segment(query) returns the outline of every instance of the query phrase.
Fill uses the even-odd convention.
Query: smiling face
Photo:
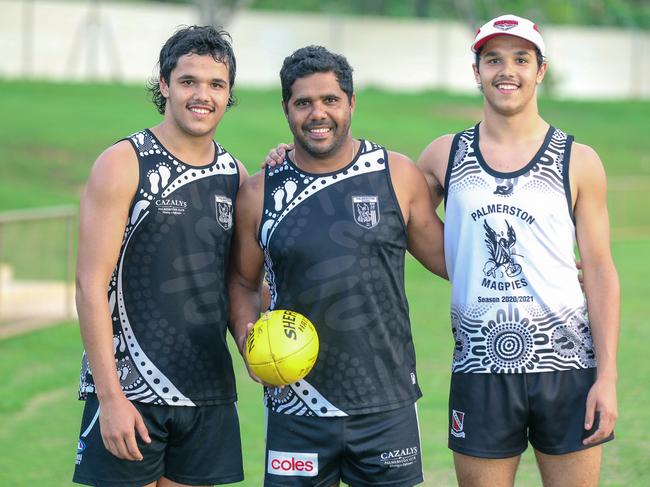
[[[504,115],[516,114],[530,107],[536,107],[536,87],[543,79],[547,67],[546,63],[538,66],[535,48],[531,42],[517,37],[506,35],[501,35],[489,40],[482,48],[478,66],[474,64],[474,72],[476,80],[480,85],[484,95],[486,107]]]
[[[226,109],[230,93],[228,65],[217,61],[210,55],[199,55],[191,53],[179,57],[176,67],[171,72],[168,84],[162,77],[160,81],[160,91],[166,99],[165,114],[165,120],[171,122],[183,132],[193,137],[212,136]]]
[[[283,104],[289,125],[294,137],[295,143],[312,157],[319,158],[332,157],[351,137],[350,130],[351,120],[354,109],[355,99],[353,94],[350,101],[347,95],[341,88],[333,72],[311,74],[295,80],[291,87],[291,96],[287,102]]]

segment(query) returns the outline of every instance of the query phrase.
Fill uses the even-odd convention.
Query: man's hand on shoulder
[[[270,149],[269,153],[267,154],[263,163],[261,167],[264,168],[267,166],[272,167],[283,164],[285,160],[286,154],[294,148],[294,144],[279,143],[275,148]]]

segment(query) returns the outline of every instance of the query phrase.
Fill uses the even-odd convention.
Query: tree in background
[[[295,0],[288,2],[284,0],[144,0],[174,3],[195,3],[202,13],[200,18],[208,20],[219,18],[224,26],[235,11],[245,9],[315,12],[335,14],[370,15],[396,17],[411,17],[437,19],[454,19],[471,23],[473,28],[487,19],[508,12],[527,17],[538,19],[540,23],[553,24],[592,25],[650,29],[650,2],[646,0],[547,0],[543,2],[536,0]]]

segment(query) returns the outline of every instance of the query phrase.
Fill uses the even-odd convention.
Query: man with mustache
[[[545,486],[597,486],[600,471],[602,443],[611,440],[617,415],[616,387],[617,375],[616,358],[619,324],[619,282],[610,252],[605,173],[597,152],[543,120],[538,112],[537,89],[547,71],[544,40],[534,22],[511,14],[492,19],[479,29],[470,49],[475,53],[474,76],[484,98],[484,117],[477,125],[457,134],[444,135],[430,143],[417,162],[427,178],[436,205],[445,197],[445,255],[452,288],[451,319],[455,342],[449,405],[449,447],[453,450],[458,481],[462,487],[513,485],[520,454],[532,443]],[[574,243],[576,239],[583,268],[585,300],[574,263]]]
[[[245,182],[238,197],[230,290],[236,339],[241,351],[252,322],[260,315],[259,293],[264,269],[271,291],[270,309],[290,309],[303,314],[313,322],[319,334],[320,350],[314,368],[303,380],[278,388],[265,387],[267,418],[266,486],[334,486],[342,480],[352,486],[411,486],[423,481],[416,401],[421,395],[417,379],[414,352],[404,285],[404,258],[407,249],[433,272],[445,276],[441,224],[435,213],[425,179],[410,160],[371,141],[353,138],[350,128],[355,105],[351,68],[346,59],[319,46],[308,46],[286,58],[281,71],[282,105],[296,144],[283,165],[257,173]]]
[[[242,165],[213,139],[217,127],[228,107],[232,106],[236,63],[227,33],[210,27],[191,26],[177,31],[165,44],[160,53],[160,77],[150,86],[154,103],[164,119],[159,125],[136,133],[108,148],[95,162],[81,204],[77,288],[77,306],[85,351],[81,374],[80,397],[86,401],[73,481],[84,484],[128,487],[226,484],[243,480],[243,473],[234,374],[226,340],[228,313],[227,273],[233,229],[233,210],[238,188],[247,175]]]

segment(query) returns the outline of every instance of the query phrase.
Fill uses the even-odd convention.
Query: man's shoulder
[[[574,143],[571,150],[569,171],[570,169],[570,179],[579,186],[597,184],[599,180],[603,185],[606,177],[603,164],[597,152],[591,147],[587,145],[579,143]]]
[[[105,149],[97,158],[93,166],[93,172],[99,171],[102,172],[116,173],[117,176],[126,171],[127,173],[129,167],[135,167],[137,164],[137,156],[131,144],[128,140],[123,139]]]
[[[600,161],[600,158],[595,150],[590,146],[582,143],[574,142],[572,145],[571,153],[572,159],[589,162],[597,160]]]
[[[239,198],[258,198],[263,195],[264,181],[264,169],[256,173],[245,178],[241,185],[239,192]]]
[[[393,165],[406,166],[414,166],[413,161],[409,157],[404,154],[394,151],[386,149],[386,153],[387,152],[389,164]]]
[[[423,165],[437,164],[446,162],[452,147],[452,144],[456,134],[446,134],[438,137],[428,144],[428,145],[424,150],[418,160],[418,164]]]
[[[422,171],[426,178],[432,193],[442,195],[449,158],[452,149],[452,145],[456,135],[454,134],[445,134],[434,139],[424,150],[417,161],[417,166]]]

